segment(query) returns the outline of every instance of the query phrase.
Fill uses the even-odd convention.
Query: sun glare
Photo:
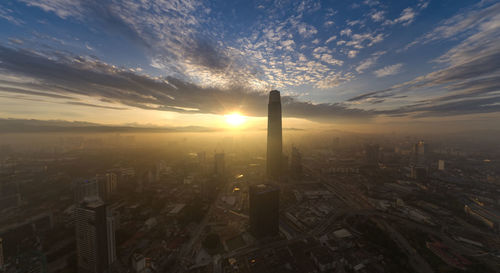
[[[246,117],[237,112],[232,113],[227,115],[225,115],[226,121],[226,122],[232,126],[238,126],[242,124],[246,121]]]

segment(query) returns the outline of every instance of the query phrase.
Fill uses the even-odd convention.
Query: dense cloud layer
[[[203,88],[195,84],[171,77],[157,78],[141,75],[129,70],[121,69],[94,59],[72,57],[62,54],[48,56],[40,53],[0,46],[0,68],[4,74],[9,74],[11,78],[3,77],[0,81],[0,91],[34,95],[60,99],[71,99],[65,103],[118,109],[122,109],[118,106],[93,105],[80,100],[82,95],[101,99],[102,102],[118,104],[145,109],[189,113],[201,113],[224,114],[230,111],[238,110],[250,116],[267,116],[267,94],[237,86],[226,89],[210,87]],[[366,119],[372,116],[371,112],[347,108],[340,104],[316,104],[299,101],[292,97],[282,96],[284,116],[326,121],[339,121],[347,119]]]

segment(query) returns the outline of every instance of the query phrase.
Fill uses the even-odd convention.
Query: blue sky
[[[171,118],[146,120],[141,123],[164,124],[183,117],[195,126],[195,120],[206,120],[211,116],[237,110],[246,115],[258,117],[265,116],[266,92],[275,88],[282,92],[285,116],[317,122],[371,122],[379,120],[451,119],[458,117],[473,121],[478,118],[498,121],[500,106],[500,3],[493,1],[420,0],[410,1],[186,1],[8,0],[0,2],[0,95],[0,117],[85,120],[113,123],[141,122],[137,114],[153,117],[158,111]]]

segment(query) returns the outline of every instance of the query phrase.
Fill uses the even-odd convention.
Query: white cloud
[[[360,51],[354,50],[349,50],[348,52],[348,56],[349,58],[353,58],[356,57],[359,52]]]
[[[42,9],[47,12],[53,12],[58,16],[64,19],[71,16],[76,17],[83,18],[85,9],[82,5],[82,2],[78,0],[20,0],[30,6],[34,6]]]
[[[378,77],[383,77],[397,74],[401,72],[402,70],[403,64],[401,63],[400,63],[384,67],[373,72]]]
[[[328,20],[329,21],[325,21],[324,24],[325,27],[329,27],[333,25],[334,25],[334,21]]]
[[[484,23],[495,19],[500,12],[500,3],[498,3],[478,10],[476,9],[454,15],[454,16],[441,22],[438,26],[431,31],[420,37],[405,47],[407,49],[417,44],[425,44],[437,40],[455,38],[462,34],[478,28]]]
[[[336,39],[338,37],[334,35],[335,36],[332,36],[325,41],[325,44],[327,44]]]
[[[343,74],[333,71],[331,71],[328,75],[318,82],[316,83],[315,87],[323,89],[326,89],[331,88],[343,83],[351,80],[351,79],[355,77],[350,73]]]
[[[341,66],[343,63],[343,61],[335,59],[332,55],[328,54],[321,54],[320,60],[324,62],[333,65],[337,65]]]
[[[380,4],[380,2],[376,0],[367,0],[363,1],[363,4],[370,6],[375,6]]]
[[[410,25],[414,21],[417,16],[419,12],[428,7],[428,1],[423,0],[419,0],[419,2],[416,7],[412,8],[413,7],[408,7],[404,9],[401,13],[399,17],[393,20],[389,20],[389,19],[384,22],[384,25],[388,25],[401,24],[404,26],[406,26]],[[372,19],[374,19],[373,16]]]
[[[383,11],[378,11],[371,14],[371,19],[376,22],[380,22],[380,21],[384,20],[385,16],[384,18],[384,14],[385,12]]]
[[[381,56],[387,52],[383,51],[380,51],[382,52],[377,52],[373,54],[372,53],[372,57],[366,59],[361,62],[360,63],[356,68],[355,70],[360,74],[374,65],[375,65],[379,58]]]
[[[298,25],[298,31],[300,35],[306,38],[314,35],[318,33],[317,29],[313,26],[309,25],[305,23],[302,23]]]
[[[347,28],[348,29],[345,29],[341,30],[340,35],[351,36],[352,34],[352,30]]]
[[[24,23],[25,22],[21,20],[12,16],[13,11],[10,9],[4,8],[4,7],[0,5],[0,18],[4,19],[15,25],[20,25]]]
[[[86,41],[85,46],[88,50],[93,51],[94,49],[95,48],[91,47]]]
[[[345,43],[346,46],[350,46],[355,48],[356,49],[361,49],[365,47],[365,46],[370,47],[377,43],[383,41],[384,37],[384,35],[380,33],[379,34],[371,33],[366,33],[362,34],[353,34],[351,40],[346,42]],[[337,44],[338,46],[341,41],[340,40]]]

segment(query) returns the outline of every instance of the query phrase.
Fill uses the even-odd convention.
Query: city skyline
[[[277,89],[282,92],[284,128],[334,128],[354,131],[415,130],[462,130],[465,122],[468,129],[490,129],[499,120],[498,74],[500,54],[499,16],[500,4],[493,1],[406,1],[390,2],[368,1],[327,3],[314,1],[236,3],[180,1],[129,3],[115,1],[97,2],[60,0],[18,1],[9,0],[0,4],[0,22],[2,42],[0,46],[0,118],[79,121],[111,125],[156,126],[202,126],[210,128],[252,129],[265,127],[267,91]],[[246,118],[233,123],[226,118],[235,113]]]

